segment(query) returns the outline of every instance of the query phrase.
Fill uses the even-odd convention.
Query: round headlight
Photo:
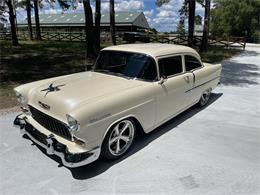
[[[80,126],[76,119],[75,119],[71,116],[67,114],[66,117],[67,117],[68,125],[70,131],[78,131]]]
[[[16,92],[16,97],[18,102],[20,103],[24,103],[25,102],[25,98],[22,96],[23,95],[18,92]]]

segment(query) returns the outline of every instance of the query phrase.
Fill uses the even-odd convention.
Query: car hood
[[[58,78],[51,81],[36,87],[30,95],[29,104],[30,105],[46,113],[54,116],[62,120],[66,119],[66,114],[73,110],[86,104],[95,102],[110,95],[115,95],[115,93],[120,93],[126,90],[142,85],[143,81],[134,80],[112,75],[94,72],[84,72],[82,73],[73,74],[62,78]],[[54,89],[52,92],[49,88],[51,84]],[[47,105],[47,108],[44,106],[41,104]]]

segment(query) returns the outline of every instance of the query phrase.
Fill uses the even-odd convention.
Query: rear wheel
[[[207,104],[210,97],[211,91],[209,90],[211,89],[207,90],[204,92],[203,93],[201,96],[200,101],[199,99],[198,105],[201,107],[205,106]]]
[[[106,159],[113,160],[118,158],[122,156],[128,151],[132,144],[134,140],[136,132],[136,129],[134,121],[130,119],[125,119],[121,121],[112,126],[110,130],[108,132],[103,142],[102,147],[101,155]]]

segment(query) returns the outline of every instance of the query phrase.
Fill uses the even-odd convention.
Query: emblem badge
[[[47,110],[50,110],[50,106],[40,101],[38,101],[38,104],[43,108]]]

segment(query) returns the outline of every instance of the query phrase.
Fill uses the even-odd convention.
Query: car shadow
[[[100,158],[96,161],[90,164],[81,167],[73,168],[68,168],[71,172],[74,179],[81,180],[92,178],[104,172],[114,165],[126,159],[130,156],[133,155],[144,148],[152,142],[157,139],[161,136],[169,131],[174,131],[174,128],[208,107],[212,104],[224,94],[222,93],[211,93],[211,96],[207,105],[203,107],[193,106],[177,116],[171,119],[148,134],[142,133],[137,134],[135,141],[129,152],[119,159],[112,161],[108,161],[102,158]],[[58,163],[58,167],[63,167],[60,158],[54,155],[48,155],[45,149],[32,142],[32,145],[37,147],[41,152],[50,158]],[[30,139],[27,135],[22,136],[26,139]]]
[[[69,168],[74,179],[82,180],[84,179],[88,179],[96,176],[104,172],[114,165],[126,159],[130,156],[133,155],[144,148],[152,142],[157,139],[161,136],[169,131],[174,131],[177,126],[184,122],[212,104],[219,98],[224,94],[221,93],[212,93],[211,97],[206,107],[201,108],[197,106],[194,106],[185,111],[184,112],[165,123],[148,134],[139,134],[136,138],[135,142],[128,153],[119,159],[118,159],[114,161],[108,161],[101,158],[91,164],[76,168]]]

